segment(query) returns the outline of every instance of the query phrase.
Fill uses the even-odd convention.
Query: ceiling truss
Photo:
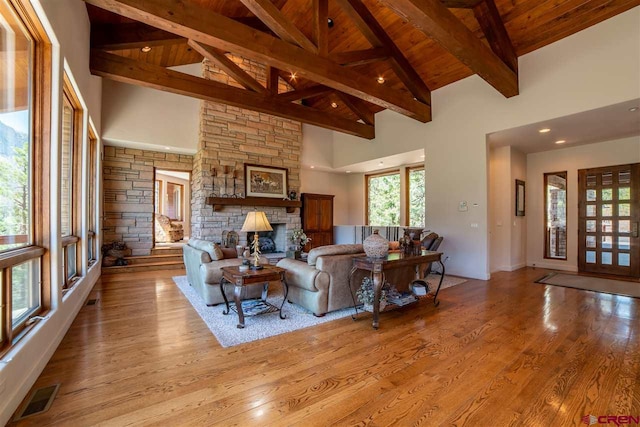
[[[91,35],[91,72],[103,77],[271,114],[370,139],[374,138],[375,112],[386,108],[422,122],[431,121],[431,92],[409,60],[362,0],[337,0],[337,4],[370,44],[370,48],[336,52],[329,51],[328,0],[312,0],[310,15],[313,21],[310,38],[293,24],[271,0],[240,0],[256,17],[233,19],[193,3],[170,0],[85,0],[85,2],[139,22],[94,26]],[[493,0],[378,0],[398,15],[438,43],[507,97],[518,94],[517,56]],[[187,75],[156,65],[110,53],[147,46],[166,46],[185,44],[221,69],[242,88]],[[489,48],[451,12],[447,7],[466,8],[472,10],[488,42]],[[266,65],[266,82],[261,83],[229,57],[228,52]],[[368,69],[382,62],[388,63],[403,86],[402,91],[382,83]],[[293,89],[279,94],[278,79],[285,79]],[[318,108],[310,105],[324,99],[329,108]],[[343,110],[331,111],[338,105],[345,106]]]

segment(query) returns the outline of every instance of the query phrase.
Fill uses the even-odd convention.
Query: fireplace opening
[[[268,253],[272,253],[276,252],[276,244],[273,238],[273,232],[269,231],[263,232],[258,232],[259,238],[259,244],[260,252],[264,254]],[[255,235],[255,233],[248,233],[247,239],[250,247],[253,247],[253,243]]]
[[[286,244],[286,224],[272,224],[273,231],[258,232],[260,252],[263,254],[278,253],[287,251]],[[246,235],[249,248],[252,247],[255,233],[251,232]]]

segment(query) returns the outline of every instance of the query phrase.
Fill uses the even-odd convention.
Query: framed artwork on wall
[[[269,167],[257,165],[245,164],[245,197],[265,197],[286,199],[288,196],[288,170],[285,168]]]
[[[515,216],[525,216],[525,182],[520,180],[515,179]]]

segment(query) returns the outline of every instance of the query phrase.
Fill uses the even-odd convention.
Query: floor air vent
[[[19,411],[14,419],[14,422],[30,416],[35,415],[47,411],[51,405],[55,397],[60,386],[60,384],[57,384],[37,389],[31,394],[30,398],[20,411]]]

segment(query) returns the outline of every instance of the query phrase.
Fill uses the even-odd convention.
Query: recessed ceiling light
[[[165,145],[165,150],[170,150],[170,147],[166,146]]]
[[[153,49],[149,46],[145,46],[140,49],[143,53],[147,53],[151,51]]]
[[[348,174],[352,172],[350,170],[346,170],[348,171],[346,171],[344,172]]]
[[[549,128],[545,128],[541,129],[537,132],[542,133],[547,133],[551,131],[551,129]]]
[[[639,110],[639,107],[632,107],[627,111],[634,112]]]
[[[377,81],[380,85],[381,84],[385,83],[385,80],[383,76],[379,76],[377,79]]]
[[[555,144],[563,144],[567,141],[565,140],[559,140],[555,141]]]
[[[311,164],[310,168],[313,169],[316,167],[312,165]]]
[[[425,155],[424,154],[419,157],[424,158],[425,158]]]
[[[290,75],[290,80],[295,81],[297,77],[297,74],[294,72],[293,71]]]
[[[339,105],[335,102],[332,102],[331,105],[332,108],[337,108],[338,106]]]

